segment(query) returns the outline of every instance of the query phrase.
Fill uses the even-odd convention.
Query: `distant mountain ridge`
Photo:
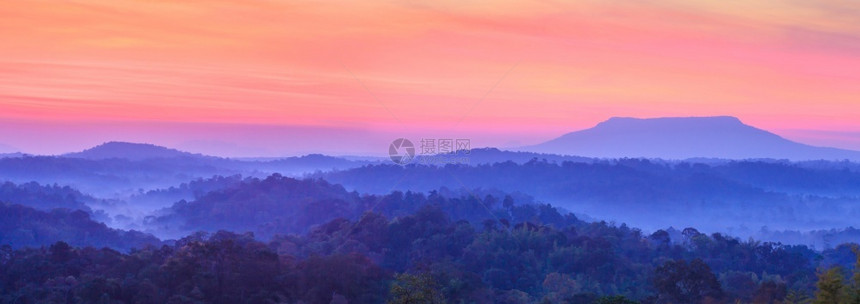
[[[291,176],[297,176],[318,171],[341,170],[389,160],[371,161],[360,161],[316,154],[301,156],[253,160],[246,160],[191,153],[150,144],[119,142],[109,142],[83,151],[55,156],[23,155],[0,156],[0,182],[7,181],[21,184],[33,181],[46,185],[55,184],[72,186],[86,193],[109,198],[138,194],[139,190],[152,190],[170,187],[199,178],[209,178],[216,175],[224,176],[239,175],[247,177],[261,177],[276,173]]]
[[[26,154],[18,152],[14,153],[0,153],[0,159],[5,158],[18,158],[23,157],[28,155]]]
[[[133,160],[140,160],[162,158],[191,157],[213,157],[200,154],[194,154],[151,144],[122,142],[117,142],[108,142],[80,152],[63,154],[64,157],[74,158],[78,158],[94,160],[111,159],[115,158]]]
[[[515,149],[521,151],[608,158],[633,157],[672,159],[707,158],[740,159],[839,160],[860,160],[860,152],[842,149],[812,146],[791,141],[773,133],[745,124],[735,117],[727,116],[704,117],[633,118],[625,117],[614,117],[591,128],[565,134],[555,139],[539,144]]]
[[[19,152],[19,149],[16,148],[5,144],[0,143],[0,154],[13,154]]]
[[[443,166],[450,163],[455,164],[462,164],[475,165],[512,162],[520,164],[535,160],[544,160],[558,162],[570,161],[575,162],[592,162],[597,159],[576,156],[529,152],[501,150],[497,148],[475,148],[466,153],[461,151],[439,154],[421,155],[417,155],[409,164],[426,165],[434,165]]]

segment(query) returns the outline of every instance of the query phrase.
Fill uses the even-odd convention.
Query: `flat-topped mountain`
[[[860,152],[835,148],[817,147],[791,141],[770,132],[745,124],[735,117],[718,116],[716,117],[681,117],[641,119],[616,117],[600,123],[592,128],[568,133],[557,138],[540,144],[519,148],[522,151],[609,158],[632,157],[661,158],[665,159],[710,158],[740,159],[763,158],[799,160],[841,160],[845,159],[860,160]]]

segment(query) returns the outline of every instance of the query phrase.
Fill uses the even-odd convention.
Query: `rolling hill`
[[[80,152],[64,154],[63,157],[78,158],[93,160],[115,159],[142,160],[160,158],[193,157],[204,157],[203,155],[190,153],[177,150],[149,144],[121,142],[108,142]]]

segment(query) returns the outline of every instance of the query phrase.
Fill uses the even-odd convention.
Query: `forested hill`
[[[63,208],[73,210],[82,210],[92,214],[91,208],[86,203],[96,199],[68,186],[47,185],[43,185],[33,182],[22,184],[15,184],[10,182],[0,183],[0,201],[5,202],[9,202],[26,206],[41,210],[49,210],[57,208]]]
[[[142,248],[148,245],[156,245],[162,242],[158,239],[151,235],[135,231],[126,231],[109,228],[105,224],[92,220],[89,214],[82,210],[56,209],[49,211],[43,211],[20,205],[12,205],[0,202],[0,245],[7,245],[15,248],[45,246],[61,240],[75,246],[111,247],[120,250],[128,250],[132,248]]]
[[[535,160],[522,164],[507,162],[473,166],[462,165],[434,166],[412,165],[376,165],[312,175],[360,192],[385,193],[392,190],[427,191],[441,187],[476,189],[501,189],[531,194],[538,200],[598,218],[633,224],[651,230],[671,226],[695,226],[708,231],[731,231],[748,235],[765,226],[773,230],[793,229],[801,231],[849,227],[856,224],[855,215],[860,213],[860,173],[849,163],[843,166],[801,163],[766,161],[741,161],[710,164],[679,162],[675,163],[635,159],[622,159],[596,162],[554,162]]]
[[[277,236],[263,243],[251,235],[226,232],[196,233],[165,246],[152,246],[126,253],[106,249],[74,248],[62,243],[39,249],[12,250],[8,247],[0,248],[0,300],[21,302],[198,303],[412,303],[416,293],[451,303],[737,303],[779,303],[812,297],[818,289],[816,270],[842,265],[850,272],[856,258],[848,245],[818,253],[806,247],[740,240],[719,234],[705,235],[691,228],[685,229],[675,241],[665,230],[645,235],[638,229],[599,222],[590,224],[563,215],[548,205],[523,205],[522,213],[532,215],[527,222],[515,222],[504,218],[485,220],[478,224],[456,218],[441,205],[428,204],[409,214],[391,217],[369,212],[354,220],[339,218],[320,224],[305,234]],[[831,283],[835,277],[824,274],[823,278]]]
[[[397,191],[384,195],[362,195],[357,192],[348,192],[342,186],[319,179],[300,180],[275,174],[265,179],[248,178],[224,188],[202,195],[191,201],[181,200],[169,208],[160,211],[158,216],[148,218],[146,224],[155,234],[171,236],[183,236],[199,230],[212,232],[222,230],[254,232],[257,236],[266,239],[278,234],[303,233],[315,226],[336,218],[357,219],[366,212],[375,212],[392,217],[411,214],[423,206],[433,204],[440,206],[453,218],[478,223],[486,219],[503,218],[515,223],[536,220],[540,214],[519,209],[521,205],[534,202],[527,196],[515,193],[510,195],[496,191],[453,191],[446,189],[425,193],[408,191],[404,192]],[[554,214],[559,218],[564,218],[559,214]]]
[[[113,230],[90,220],[85,212],[56,209],[48,213],[21,206],[2,205],[0,235],[15,246],[45,246],[28,249],[0,248],[0,296],[2,301],[144,303],[198,302],[209,303],[333,303],[409,303],[410,290],[452,303],[736,303],[778,303],[815,296],[817,290],[825,290],[840,273],[822,271],[840,265],[846,275],[856,268],[852,243],[822,251],[770,242],[744,241],[719,233],[705,234],[696,229],[644,231],[622,224],[584,221],[551,205],[536,203],[517,193],[510,195],[487,190],[469,191],[394,192],[384,195],[362,195],[323,180],[300,180],[274,175],[264,179],[228,179],[222,188],[162,211],[166,214],[150,219],[157,223],[210,231],[188,233],[179,240],[163,243],[145,234]],[[114,247],[122,251],[90,248],[84,245]]]

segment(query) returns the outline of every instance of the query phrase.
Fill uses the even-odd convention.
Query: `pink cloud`
[[[68,2],[30,1],[0,7],[0,105],[0,118],[33,121],[110,122],[129,132],[140,132],[125,121],[262,124],[364,129],[382,133],[392,128],[485,134],[525,134],[516,141],[534,141],[591,125],[610,116],[674,116],[735,115],[750,123],[770,129],[860,130],[855,118],[860,114],[860,51],[860,24],[838,12],[853,9],[850,2],[832,0],[816,5],[793,3],[697,1],[635,2],[501,2],[489,7],[481,3],[439,2],[420,4],[405,2],[291,2],[207,0],[193,3],[162,1],[91,1]]]

